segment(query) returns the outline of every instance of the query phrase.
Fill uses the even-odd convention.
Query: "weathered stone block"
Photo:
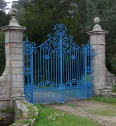
[[[17,54],[12,54],[11,56],[11,60],[17,61],[17,60],[21,61],[19,60],[23,60],[23,55]]]
[[[8,55],[10,54],[10,49],[5,47],[5,54]]]
[[[23,48],[23,46],[22,42],[19,43],[18,41],[18,43],[14,43],[14,48]]]
[[[23,82],[19,82],[15,81],[17,82],[12,82],[12,88],[19,88],[20,91],[20,88],[23,88]]]
[[[12,54],[23,54],[23,48],[12,48],[11,53]]]
[[[103,54],[104,56],[105,51],[105,47],[103,48],[99,48],[96,50],[96,54]]]
[[[12,68],[12,74],[20,74],[18,75],[23,74],[23,68]]]
[[[10,106],[10,100],[1,100],[0,98],[0,109],[3,110],[8,107]]]
[[[17,76],[16,75],[12,75],[12,81],[17,81]]]
[[[99,34],[95,34],[97,33],[93,34],[90,36],[91,42],[91,44],[98,44],[96,45],[101,44],[105,44],[105,37],[102,33],[101,35]]]
[[[12,61],[12,67],[17,68],[22,67],[23,69],[24,63],[23,65],[23,61]]]
[[[9,31],[8,29],[4,29],[4,31],[7,30],[5,33],[5,43],[12,42],[21,42],[22,40],[22,36],[23,36],[21,31],[17,30],[20,28],[18,26],[16,30],[16,26],[14,27],[12,26],[7,28],[9,28]],[[11,31],[11,29],[12,29],[12,30]]]
[[[24,88],[22,87],[23,88],[20,87],[16,88],[18,87],[13,87],[12,90],[12,94],[24,94]]]
[[[19,81],[23,82],[24,80],[23,75],[17,75],[17,81]]]

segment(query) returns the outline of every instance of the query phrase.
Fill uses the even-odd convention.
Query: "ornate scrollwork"
[[[25,55],[29,55],[34,52],[37,52],[36,47],[36,42],[32,42],[32,44],[28,39],[28,37],[26,37],[26,41],[24,41],[24,46],[23,44],[24,49],[24,53]]]
[[[39,46],[41,49],[46,50],[52,53],[53,51],[53,53],[55,52],[57,56],[59,56],[61,52],[60,47],[61,49],[61,43],[62,45],[62,52],[63,56],[65,56],[67,52],[68,50],[68,52],[73,51],[76,49],[76,50],[79,49],[79,46],[75,43],[74,42],[72,39],[73,39],[73,37],[71,34],[68,38],[67,35],[66,31],[68,30],[66,27],[66,25],[59,23],[61,24],[56,24],[54,28],[52,29],[55,30],[54,36],[51,35],[53,34],[48,34],[48,38],[44,43]]]
[[[61,22],[60,24],[56,24],[54,28],[52,29],[56,31],[55,34],[55,36],[66,36],[66,31],[69,30],[65,27],[67,26],[63,24]]]
[[[25,93],[24,91],[25,95],[26,101],[31,102],[32,102],[31,87],[27,85],[26,87],[25,85]]]
[[[57,84],[55,82],[45,81],[46,82],[42,82],[38,83],[37,87],[42,88],[48,88],[57,87]]]
[[[24,43],[24,54],[27,55],[31,53],[31,44],[27,39]]]
[[[25,75],[30,75],[31,73],[31,72],[30,68],[24,68],[24,71]]]
[[[61,52],[61,43],[62,45],[62,52],[63,56],[65,56],[67,52],[73,51],[79,49],[79,46],[75,43],[74,42],[72,39],[73,39],[73,37],[71,34],[68,38],[67,36],[67,33],[65,32],[69,29],[66,28],[66,25],[59,23],[61,24],[56,24],[54,28],[52,28],[56,31],[55,32],[53,37],[52,34],[48,34],[48,39],[43,43],[39,46],[36,47],[36,43],[34,42],[32,42],[32,43],[28,41],[28,38],[26,38],[26,41],[24,43],[24,52],[27,56],[28,55],[34,52],[35,54],[38,50],[39,47],[40,49],[48,51],[51,55],[52,54],[55,52],[57,56],[59,56]]]

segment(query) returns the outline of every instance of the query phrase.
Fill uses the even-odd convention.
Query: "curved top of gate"
[[[48,34],[48,39],[40,45],[38,46],[37,47],[35,42],[32,42],[32,43],[28,41],[28,37],[24,43],[24,48],[26,48],[25,53],[29,53],[36,52],[38,48],[49,51],[50,53],[54,53],[55,51],[59,56],[60,50],[60,41],[62,44],[62,51],[64,55],[67,52],[73,52],[71,51],[82,49],[82,51],[85,47],[89,47],[90,49],[90,45],[89,43],[86,45],[82,44],[82,47],[79,47],[73,40],[73,36],[71,35],[69,35],[69,38],[66,32],[69,29],[67,29],[65,24],[59,23],[61,24],[56,24],[54,28],[52,29],[55,30],[54,36],[53,37],[51,33]]]
[[[77,49],[81,48],[75,43],[74,43],[72,39],[73,39],[73,37],[71,34],[68,38],[66,31],[69,29],[67,29],[65,24],[63,24],[59,23],[61,24],[56,24],[54,28],[52,29],[55,30],[54,36],[52,36],[51,32],[49,35],[48,33],[48,38],[45,42],[40,45],[40,48],[43,49],[50,51],[52,54],[52,52],[56,52],[58,54],[60,51],[60,42],[62,45],[62,51],[64,54],[68,51],[72,51],[76,49]]]

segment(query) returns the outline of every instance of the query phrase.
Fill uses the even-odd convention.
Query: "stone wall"
[[[12,91],[11,86],[11,76],[10,71],[7,67],[4,72],[0,77],[0,110],[3,109],[4,109],[10,106],[11,96],[11,89]]]
[[[106,86],[114,86],[112,85],[116,84],[116,75],[109,73],[111,72],[106,71]]]
[[[32,106],[34,105],[24,100],[15,99],[14,101],[15,113],[15,117],[14,115],[15,119],[15,122],[11,125],[9,126],[33,126],[36,121],[36,120],[38,117],[38,109],[34,106]]]

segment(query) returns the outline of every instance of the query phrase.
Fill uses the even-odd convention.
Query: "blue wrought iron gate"
[[[80,47],[72,40],[73,38],[70,34],[69,38],[66,32],[68,30],[67,29],[65,25],[60,23],[61,24],[56,24],[54,30],[55,30],[54,37],[50,34],[48,34],[48,39],[40,45],[38,46],[37,47],[35,42],[29,42],[28,39],[24,42],[24,59],[25,61],[24,66],[25,66],[24,70],[24,74],[25,82],[24,91],[26,98],[26,100],[32,103],[55,103],[53,102],[61,103],[65,102],[69,100],[78,99],[85,99],[89,97],[92,97],[93,91],[93,78],[92,74],[93,70],[92,69],[93,65],[92,60],[93,57],[92,50],[91,46],[89,42],[85,46],[84,44]]]

